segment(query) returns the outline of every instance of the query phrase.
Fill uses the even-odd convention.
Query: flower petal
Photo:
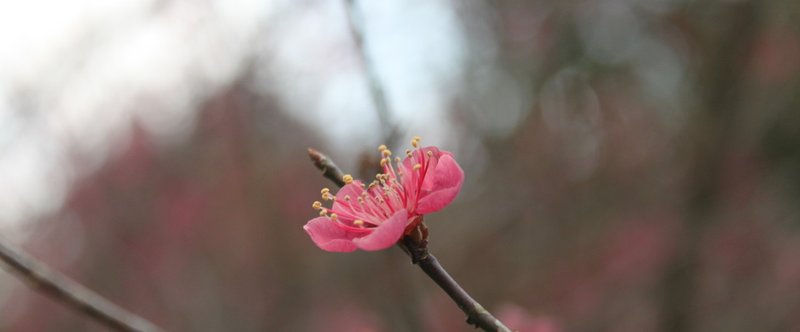
[[[321,249],[332,252],[352,252],[357,248],[352,239],[359,234],[354,232],[350,232],[339,226],[329,218],[324,216],[315,218],[309,221],[303,228],[309,235],[314,243]]]
[[[399,241],[404,232],[408,219],[407,211],[405,209],[401,209],[374,229],[372,233],[363,237],[353,239],[352,242],[359,248],[363,250],[372,251],[385,249],[392,246]]]
[[[360,180],[355,180],[351,183],[346,185],[341,188],[336,192],[336,196],[343,199],[345,195],[349,195],[353,198],[359,197],[363,191],[364,193],[363,185]]]
[[[345,201],[345,197],[348,196],[354,201],[365,191],[362,186],[362,182],[357,180],[352,183],[344,186],[335,194],[335,200],[331,208],[336,211],[341,211],[354,216],[358,214],[352,207],[350,203]],[[353,218],[351,218],[346,215],[340,215],[339,217],[348,224],[351,223]]]
[[[436,167],[439,157],[444,154],[451,154],[432,146],[428,146],[412,151],[412,157],[406,157],[399,166],[399,170],[403,173],[402,184],[404,189],[409,195],[414,202],[412,206],[412,211],[420,197],[421,191],[431,191],[433,184],[432,174]],[[421,166],[424,159],[424,164],[422,169],[418,170],[413,169],[414,165],[419,161]],[[431,155],[427,156],[430,151]]]
[[[433,146],[429,146],[413,150],[412,153],[413,158],[405,157],[399,166],[400,170],[405,174],[410,175],[416,162],[424,159],[427,160],[432,157],[435,159],[444,154],[450,154],[449,152],[441,150]],[[433,153],[431,157],[426,154],[429,152]]]
[[[417,205],[416,212],[420,214],[425,214],[435,212],[450,204],[455,198],[460,191],[464,178],[464,172],[449,153],[440,156],[435,169],[429,171],[427,175],[431,180],[430,191],[422,194]]]

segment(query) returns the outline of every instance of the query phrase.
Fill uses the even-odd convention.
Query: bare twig
[[[320,152],[312,148],[308,148],[308,153],[311,159],[315,166],[323,172],[323,176],[334,182],[337,186],[341,187],[345,185],[343,179],[344,173],[326,156]]]
[[[510,332],[511,330],[496,318],[468,294],[449,274],[439,263],[435,256],[428,251],[426,241],[416,239],[412,236],[406,236],[397,244],[412,259],[412,263],[417,265],[441,288],[446,292],[449,296],[467,316],[467,323],[486,331]],[[344,183],[342,179],[343,172],[325,155],[314,149],[309,149],[309,154],[316,167],[323,171],[323,175],[341,187]]]
[[[11,270],[17,274],[30,285],[46,295],[60,302],[78,312],[116,331],[162,331],[150,322],[129,312],[60,273],[39,262],[34,258],[24,253],[18,248],[13,247],[4,239],[0,239],[0,258]]]
[[[363,18],[355,0],[345,0],[348,27],[363,64],[368,87],[382,131],[386,135],[381,142],[391,145],[397,137],[397,129],[393,124],[391,118],[391,110],[381,81],[378,75],[374,63],[368,54],[364,45]]]
[[[458,284],[440,264],[436,258],[429,252],[425,244],[421,244],[409,236],[405,236],[398,245],[412,258],[412,262],[420,267],[439,287],[443,289],[467,316],[467,323],[486,331],[511,331],[506,326],[475,300]]]

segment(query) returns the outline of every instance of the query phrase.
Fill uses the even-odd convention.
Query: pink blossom
[[[321,191],[323,200],[333,200],[332,208],[325,208],[320,201],[314,202],[313,207],[320,212],[320,216],[309,221],[304,227],[314,243],[323,250],[335,252],[349,252],[359,249],[370,251],[385,249],[397,243],[401,237],[415,228],[422,220],[422,215],[438,211],[452,202],[460,190],[464,176],[463,171],[454,159],[451,153],[434,147],[419,147],[419,137],[412,139],[413,150],[407,150],[405,159],[395,158],[396,169],[391,162],[391,151],[384,146],[379,147],[382,156],[381,163],[384,172],[377,175],[375,181],[367,185],[349,175],[344,176],[345,185],[333,196],[327,188]]]

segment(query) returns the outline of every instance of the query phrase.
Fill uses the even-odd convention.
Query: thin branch
[[[11,270],[17,274],[32,287],[78,312],[113,330],[120,331],[162,331],[150,322],[129,312],[60,273],[39,262],[34,258],[26,254],[21,250],[11,245],[4,239],[0,239],[0,258]]]
[[[398,245],[412,258],[412,262],[420,267],[439,287],[443,289],[458,306],[467,316],[467,323],[486,331],[497,331],[510,332],[511,330],[495,317],[468,294],[449,274],[440,264],[434,255],[429,252],[424,241],[422,244],[410,236],[405,236]]]
[[[356,47],[359,55],[364,66],[364,72],[366,76],[368,88],[375,108],[382,131],[386,135],[382,141],[390,145],[394,142],[398,135],[396,127],[392,124],[391,117],[391,110],[381,81],[378,75],[374,63],[365,48],[364,41],[363,16],[354,0],[345,0],[345,8],[349,30]]]
[[[439,263],[435,256],[428,251],[426,239],[420,240],[413,236],[406,236],[397,244],[412,259],[412,263],[417,265],[441,288],[446,292],[449,296],[467,316],[466,322],[485,331],[511,332],[512,331],[496,318],[468,294],[449,274]],[[317,168],[323,171],[323,175],[341,187],[345,183],[341,180],[344,173],[327,157],[318,151],[309,148],[309,155]]]
[[[312,148],[308,148],[308,154],[315,166],[323,172],[323,176],[334,182],[337,186],[341,187],[345,185],[343,178],[344,174],[329,158],[320,152]]]

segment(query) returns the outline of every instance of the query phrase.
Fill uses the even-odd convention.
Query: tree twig
[[[129,312],[60,273],[48,267],[34,258],[26,254],[21,250],[9,244],[7,240],[0,238],[0,259],[14,272],[18,275],[32,287],[78,312],[113,330],[120,331],[162,331],[150,322]]]
[[[344,173],[326,156],[320,152],[312,148],[308,148],[308,154],[315,166],[323,172],[322,175],[340,187],[344,186],[345,184],[343,180]]]
[[[467,316],[466,322],[485,331],[512,332],[508,328],[475,300],[460,286],[438,262],[434,255],[430,253],[425,240],[420,241],[411,236],[406,236],[397,244],[412,259],[412,263],[417,265],[441,288],[446,292],[449,296]],[[342,179],[343,173],[328,157],[316,150],[309,148],[309,155],[317,168],[323,171],[323,175],[341,187],[344,183]]]
[[[363,65],[368,87],[382,131],[385,135],[382,141],[391,146],[397,137],[397,128],[392,124],[390,104],[387,99],[383,85],[377,73],[374,63],[366,50],[364,43],[363,17],[357,5],[354,0],[345,0],[345,8],[349,30]]]

